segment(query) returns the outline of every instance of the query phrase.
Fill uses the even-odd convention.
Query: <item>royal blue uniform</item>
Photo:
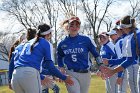
[[[60,43],[58,46],[58,66],[60,67],[64,67],[64,65],[65,63],[68,69],[77,70],[77,71],[80,70],[87,70],[87,69],[89,70],[91,65],[90,56],[89,57],[89,52],[91,52],[95,58],[98,57],[99,57],[99,55],[96,50],[96,48],[94,44],[90,38],[85,36],[80,35],[78,34],[77,36],[73,37],[68,36],[61,42]]]
[[[14,62],[15,68],[22,67],[32,67],[38,70],[39,72],[40,70],[40,64],[43,58],[45,57],[44,64],[46,65],[43,67],[46,67],[52,75],[56,76],[64,80],[66,79],[66,76],[62,75],[55,67],[51,58],[50,49],[49,51],[50,47],[49,42],[44,39],[45,38],[40,38],[39,41],[40,44],[36,43],[34,47],[32,53],[30,49],[35,39],[33,39],[27,42],[24,46],[22,52],[20,51],[21,53],[18,60]]]

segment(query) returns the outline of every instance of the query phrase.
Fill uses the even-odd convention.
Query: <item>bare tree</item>
[[[106,31],[109,32],[111,30],[112,26],[113,22],[112,24],[112,19],[110,17],[106,16],[103,20],[103,24],[104,23],[106,27]]]
[[[114,1],[115,0],[107,0],[103,6],[105,7],[99,7],[99,6],[102,1],[102,4],[104,0],[103,1],[99,0],[95,0],[92,2],[92,6],[91,3],[88,2],[88,0],[81,0],[82,6],[84,7],[82,7],[84,11],[84,12],[86,15],[87,20],[89,23],[91,27],[93,32],[93,36],[95,40],[96,43],[98,43],[97,38],[96,40],[96,36],[100,33],[99,32],[101,25],[102,23],[103,25],[103,21],[106,25],[107,24],[107,32],[110,28],[111,23],[109,24],[104,20],[108,11],[108,9]]]
[[[77,17],[78,7],[78,0],[57,0],[58,4],[59,3],[62,13],[66,16],[64,17],[68,18],[73,15],[76,15]]]
[[[137,19],[137,25],[139,25],[140,21],[140,0],[128,0],[130,4],[131,8],[130,6],[131,11],[130,9],[129,13],[132,17]]]
[[[131,9],[130,13],[132,17],[136,18],[136,17],[140,16],[140,0],[128,0],[130,3]]]
[[[8,51],[6,47],[3,43],[0,43],[0,60],[2,60],[8,62]]]
[[[0,60],[2,60],[8,62],[8,57],[11,45],[12,45],[16,38],[12,33],[11,35],[8,33],[3,33],[0,37]]]

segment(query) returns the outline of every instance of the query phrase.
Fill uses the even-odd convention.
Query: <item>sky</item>
[[[21,25],[17,22],[11,18],[7,18],[7,14],[5,12],[1,11],[0,12],[0,31],[4,31],[3,32],[7,31],[7,30],[12,32],[16,32],[20,30],[21,30]],[[110,12],[110,14],[109,15],[113,17],[115,16],[116,19],[114,19],[114,24],[116,20],[127,14],[127,12],[129,8],[129,4],[128,3],[124,1],[119,1],[121,2],[117,3],[116,4],[111,6],[109,10]],[[3,0],[0,0],[0,4],[1,2]]]

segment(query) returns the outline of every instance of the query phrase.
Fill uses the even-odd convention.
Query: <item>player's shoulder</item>
[[[140,29],[138,28],[136,28],[136,33],[139,34],[140,33]]]
[[[109,46],[114,46],[114,43],[111,41],[110,41],[106,44]]]
[[[82,38],[80,38],[81,41],[85,41],[87,43],[92,44],[96,47],[97,47],[96,43],[95,43],[93,38],[85,35],[78,35]]]
[[[25,44],[26,43],[22,43],[18,45],[15,49],[16,50],[21,50]]]
[[[92,38],[88,36],[79,34],[78,37],[80,38],[77,38],[81,41],[83,41],[87,42],[87,43],[92,41]]]
[[[45,46],[46,45],[50,45],[49,41],[44,38],[40,37],[39,39],[39,43],[41,43],[41,45]]]
[[[81,34],[77,35],[81,38],[86,39],[90,39],[89,36],[83,35]]]
[[[107,47],[111,48],[113,51],[115,46],[114,43],[111,41],[110,41],[106,44],[107,46]]]

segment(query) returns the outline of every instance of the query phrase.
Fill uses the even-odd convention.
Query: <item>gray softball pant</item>
[[[89,88],[91,79],[91,75],[90,71],[87,73],[82,73],[74,72],[69,70],[68,69],[66,73],[71,76],[72,76],[72,80],[74,81],[74,85],[72,86],[70,86],[66,85],[68,92],[69,93],[88,93]]]
[[[16,92],[14,93],[42,93],[41,85],[40,76],[39,72],[34,68],[30,67],[19,67],[15,69],[13,73],[11,82],[13,90]]]

